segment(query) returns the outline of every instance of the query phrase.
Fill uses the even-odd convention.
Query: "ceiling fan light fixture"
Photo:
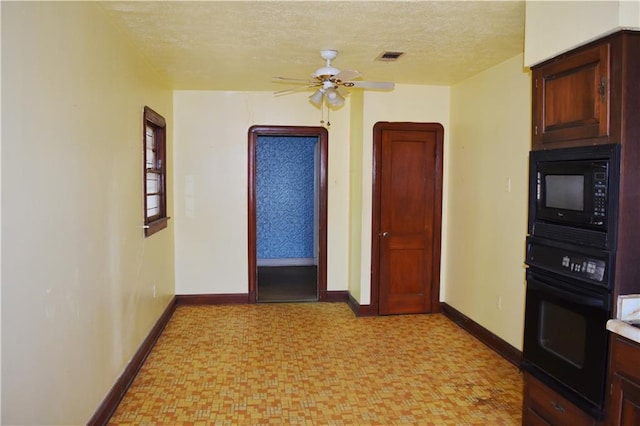
[[[310,96],[309,97],[310,102],[311,102],[317,106],[321,106],[323,99],[324,93],[323,89],[318,89]]]
[[[331,88],[331,89],[326,90],[325,94],[327,103],[332,106],[340,106],[344,104],[345,100],[345,98],[341,95],[338,92],[335,88]]]
[[[336,58],[338,52],[335,50],[321,50],[321,57],[326,61],[324,66],[318,69],[311,75],[312,79],[307,79],[280,77],[273,77],[281,82],[289,81],[304,85],[298,89],[293,88],[286,90],[275,92],[276,95],[288,93],[292,93],[310,89],[315,90],[308,98],[309,102],[321,110],[321,123],[325,123],[324,118],[325,108],[327,117],[326,128],[330,125],[328,119],[330,109],[337,109],[345,104],[345,98],[349,93],[345,89],[351,87],[361,89],[384,90],[391,90],[394,86],[394,82],[361,81],[362,73],[358,71],[347,69],[342,71],[336,67],[332,66],[331,61]],[[389,60],[402,54],[402,52],[386,52],[384,59]]]

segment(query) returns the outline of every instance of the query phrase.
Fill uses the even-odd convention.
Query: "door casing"
[[[327,199],[328,143],[328,130],[322,127],[280,126],[253,126],[249,129],[248,140],[248,269],[248,303],[257,303],[257,227],[256,204],[256,149],[259,136],[317,137],[319,148],[318,189],[318,260],[317,271],[318,301],[327,301]]]

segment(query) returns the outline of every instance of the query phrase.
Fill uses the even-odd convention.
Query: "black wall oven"
[[[605,395],[608,341],[606,322],[611,316],[610,267],[613,257],[611,253],[530,237],[527,242],[527,280],[523,361],[523,368],[571,401],[595,417],[602,418]]]
[[[578,283],[562,279],[534,270],[528,270],[527,277],[525,324],[524,357],[523,368],[596,418],[601,418],[605,395],[608,337],[606,329],[606,322],[610,317],[610,294],[605,290],[585,288]]]
[[[527,281],[523,354],[523,369],[596,418],[603,419],[607,371],[608,343],[607,320],[611,318],[617,226],[619,159],[619,145],[598,146],[530,152],[530,187],[529,232],[526,255]]]

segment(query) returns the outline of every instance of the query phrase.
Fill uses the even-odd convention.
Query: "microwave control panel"
[[[593,224],[603,224],[606,219],[607,189],[607,173],[602,171],[598,171],[593,173]]]
[[[529,242],[527,250],[527,264],[536,267],[552,272],[580,280],[585,280],[601,286],[609,287],[608,277],[609,261],[607,254],[603,252],[601,256],[592,255],[583,253],[562,247],[557,247]]]

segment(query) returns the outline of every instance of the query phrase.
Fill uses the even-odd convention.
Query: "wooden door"
[[[377,123],[374,128],[374,192],[372,273],[372,303],[375,302],[374,292],[377,283],[378,303],[378,313],[382,315],[391,314],[422,313],[437,312],[439,308],[440,244],[441,228],[443,127],[436,123]]]

